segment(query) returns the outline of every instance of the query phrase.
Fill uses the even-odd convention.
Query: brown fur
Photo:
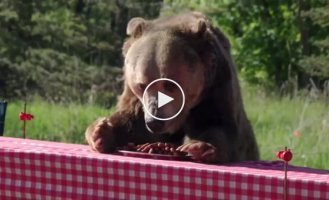
[[[204,162],[224,163],[247,160],[255,160],[259,158],[258,150],[252,128],[245,114],[236,70],[230,54],[230,44],[228,40],[220,30],[212,26],[205,16],[197,12],[192,12],[172,17],[156,19],[152,21],[145,20],[141,18],[135,18],[130,21],[127,28],[127,32],[130,36],[123,46],[123,54],[125,58],[124,77],[124,90],[118,101],[117,110],[112,116],[100,119],[90,125],[86,131],[86,139],[93,149],[100,152],[112,152],[116,147],[132,142],[138,144],[157,141],[170,142],[182,145],[178,148],[194,155],[195,159]],[[161,77],[171,78],[180,81],[186,96],[186,105],[181,114],[175,119],[167,123],[161,131],[162,134],[152,133],[146,127],[145,123],[148,116],[144,113],[141,102],[141,87],[153,80]]]

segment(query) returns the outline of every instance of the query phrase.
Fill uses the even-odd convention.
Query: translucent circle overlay
[[[165,121],[170,120],[178,116],[183,109],[185,104],[185,95],[182,88],[178,83],[171,79],[165,78],[158,78],[160,79],[156,79],[149,84],[147,86],[144,91],[143,96],[143,102],[142,102],[144,109],[147,113],[148,114],[152,117],[158,120]],[[178,112],[174,115],[170,117],[166,118],[160,118],[155,116],[151,113],[148,110],[145,103],[145,96],[146,92],[149,88],[150,86],[159,81],[169,81],[175,84],[180,90],[182,94],[183,100],[183,102]]]

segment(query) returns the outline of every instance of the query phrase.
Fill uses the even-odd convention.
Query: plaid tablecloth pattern
[[[138,199],[259,199],[283,199],[283,162],[247,162],[230,165],[210,165],[185,161],[174,161],[127,157],[116,155],[109,155],[92,152],[87,145],[69,144],[23,139],[0,137],[0,199]],[[289,190],[289,199],[329,199],[329,171],[289,166],[288,178]]]

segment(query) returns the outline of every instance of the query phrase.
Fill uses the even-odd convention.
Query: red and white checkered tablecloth
[[[247,162],[231,165],[210,165],[185,161],[158,160],[101,154],[93,152],[85,145],[70,144],[4,137],[0,137],[0,199],[138,199],[254,199],[283,199],[283,164],[279,162]],[[289,166],[288,178],[289,190],[289,199],[329,199],[329,171]]]

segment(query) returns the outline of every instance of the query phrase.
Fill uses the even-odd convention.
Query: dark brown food
[[[188,153],[176,150],[177,148],[177,146],[169,143],[165,143],[158,142],[154,143],[149,143],[141,144],[136,146],[132,143],[128,143],[127,146],[125,146],[118,149],[120,150],[135,151],[144,153],[155,154],[167,155],[180,156],[186,156],[187,154]]]

